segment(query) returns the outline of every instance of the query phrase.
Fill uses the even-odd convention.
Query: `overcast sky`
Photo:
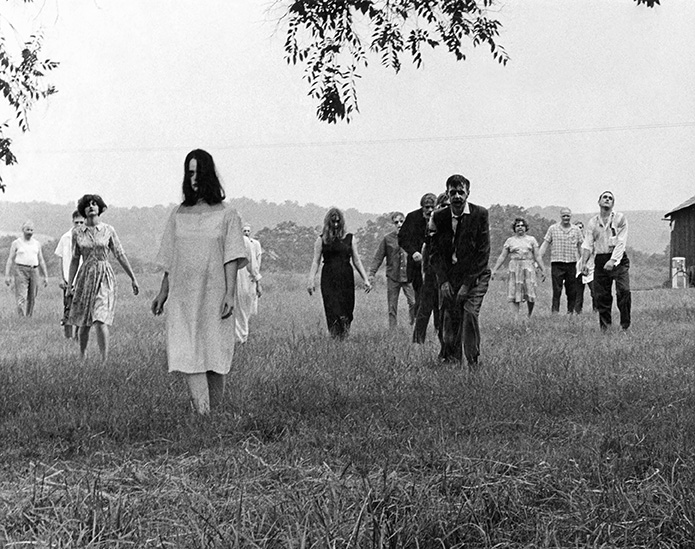
[[[450,173],[462,173],[472,181],[470,201],[487,206],[495,203],[531,206],[565,205],[578,212],[596,211],[599,192],[609,188],[616,193],[616,209],[670,209],[695,194],[695,4],[694,0],[669,0],[654,9],[639,7],[631,0],[509,0],[498,6],[504,27],[501,41],[511,58],[506,68],[494,62],[487,49],[473,50],[467,62],[457,62],[442,49],[426,53],[424,70],[408,66],[397,76],[373,59],[358,85],[360,112],[350,124],[329,125],[318,121],[300,68],[286,65],[283,56],[284,37],[266,1],[240,0],[46,0],[27,7],[32,22],[43,24],[46,54],[62,63],[51,77],[60,92],[31,112],[31,132],[15,140],[19,165],[2,171],[8,189],[0,200],[69,203],[88,192],[100,193],[111,206],[146,206],[179,202],[184,154],[196,147],[212,152],[229,196],[279,202],[287,200],[375,212],[415,209],[423,192],[441,192]],[[22,3],[8,3],[0,28],[8,43],[18,38],[6,21],[23,31]]]

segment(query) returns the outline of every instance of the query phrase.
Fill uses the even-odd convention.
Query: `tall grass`
[[[358,292],[352,336],[345,342],[330,341],[326,333],[320,296],[308,297],[299,276],[267,276],[260,317],[253,317],[249,342],[238,347],[223,408],[206,421],[192,415],[182,379],[167,373],[162,321],[147,313],[158,282],[145,279],[141,297],[125,296],[126,280],[121,283],[109,365],[98,367],[96,347],[89,347],[90,362],[82,363],[75,343],[63,340],[59,325],[59,294],[55,287],[40,295],[34,319],[16,319],[8,291],[0,298],[0,542],[7,546],[80,547],[695,547],[695,428],[693,359],[694,291],[643,290],[633,294],[633,328],[601,335],[595,315],[549,315],[549,288],[542,287],[534,316],[529,321],[508,314],[503,281],[493,283],[482,310],[483,355],[480,373],[438,363],[435,335],[423,346],[411,345],[409,328],[388,333],[384,285],[368,296]]]

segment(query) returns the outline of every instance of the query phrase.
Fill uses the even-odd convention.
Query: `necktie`
[[[456,265],[457,261],[456,248],[460,232],[460,228],[462,223],[462,216],[456,216],[452,215],[452,219],[456,222],[452,244],[453,253],[452,254],[452,263]]]

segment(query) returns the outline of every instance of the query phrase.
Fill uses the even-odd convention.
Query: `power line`
[[[676,123],[662,123],[639,125],[613,126],[586,128],[560,129],[461,135],[457,136],[413,137],[407,137],[376,139],[323,141],[261,143],[237,143],[210,147],[219,150],[302,148],[375,145],[448,142],[502,139],[558,135],[573,135],[599,133],[637,131],[695,127],[695,122],[680,122]],[[162,146],[160,147],[100,147],[76,149],[37,149],[31,152],[42,154],[97,153],[136,153],[180,151],[186,146]],[[29,152],[20,148],[19,152]]]

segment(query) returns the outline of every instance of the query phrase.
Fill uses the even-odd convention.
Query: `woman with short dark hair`
[[[309,295],[313,295],[315,288],[315,278],[319,265],[323,260],[323,268],[321,274],[321,289],[328,328],[332,337],[342,339],[348,336],[353,317],[354,305],[354,282],[353,265],[363,279],[366,293],[371,290],[371,285],[358,253],[356,240],[351,233],[346,233],[344,214],[339,208],[330,208],[325,216],[322,233],[316,240],[314,247],[314,254],[307,288]]]
[[[544,274],[545,268],[539,250],[539,246],[535,238],[527,234],[528,224],[524,218],[519,217],[514,220],[512,227],[515,234],[506,240],[501,253],[491,273],[493,279],[497,271],[508,257],[510,258],[508,270],[508,300],[514,313],[520,312],[520,303],[526,301],[527,305],[528,317],[532,314],[535,304],[537,280],[536,282],[535,262],[537,263],[542,275],[542,280],[546,279]]]
[[[107,362],[109,348],[109,326],[113,323],[116,298],[116,280],[114,272],[108,260],[109,251],[112,252],[130,278],[134,295],[139,294],[139,287],[134,273],[114,228],[100,220],[100,215],[108,208],[100,195],[88,194],[80,198],[77,205],[77,210],[85,219],[85,223],[72,228],[72,244],[73,250],[69,273],[67,296],[72,295],[68,324],[78,327],[78,336],[82,357],[85,357],[91,327],[94,326],[102,362]]]
[[[225,194],[215,168],[212,156],[204,150],[195,149],[185,157],[182,189],[183,201],[171,214],[165,228],[157,261],[164,269],[160,291],[152,303],[152,312],[156,315],[162,314],[165,302],[169,304],[166,322],[168,370],[185,373],[192,404],[196,412],[204,416],[221,405],[224,393],[225,377],[231,368],[235,343],[235,321],[233,317],[237,284],[237,270],[247,265],[247,252],[243,237],[241,221],[236,211],[224,203]]]

